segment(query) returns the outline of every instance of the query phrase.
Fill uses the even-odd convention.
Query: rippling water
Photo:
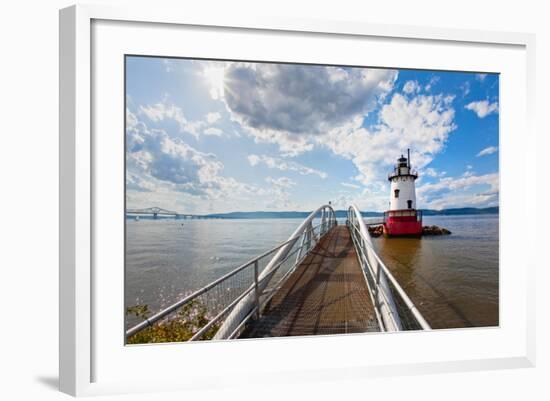
[[[428,236],[421,239],[407,238],[388,238],[380,237],[373,240],[381,258],[433,328],[445,328],[495,326],[499,324],[499,268],[498,215],[479,215],[475,216],[424,216],[424,225],[437,225],[449,229],[453,234],[446,236]]]
[[[424,224],[437,224],[453,231],[451,236],[427,237],[420,239],[389,239],[381,237],[373,240],[383,260],[434,328],[445,328],[498,325],[498,216],[494,215],[476,216],[429,216],[424,218]],[[197,289],[257,255],[286,240],[303,219],[213,220],[143,220],[137,221],[127,220],[126,260],[126,282],[125,295],[126,305],[147,304],[153,312],[177,300],[184,294]],[[132,326],[136,321],[129,317],[127,324]]]

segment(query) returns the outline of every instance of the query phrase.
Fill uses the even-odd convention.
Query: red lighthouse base
[[[388,211],[384,213],[384,218],[383,231],[386,236],[421,236],[422,232],[422,216],[421,212],[414,210],[398,210],[394,211]]]

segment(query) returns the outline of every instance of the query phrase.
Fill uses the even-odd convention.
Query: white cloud
[[[270,186],[269,192],[272,194],[269,200],[265,204],[266,208],[270,209],[293,208],[297,205],[291,201],[290,189],[295,186],[296,186],[296,182],[291,179],[287,177],[271,178],[273,177],[268,176],[265,180]]]
[[[339,194],[339,195],[332,199],[331,200],[332,207],[336,210],[347,210],[352,203],[356,203],[356,198],[353,196],[348,195],[344,194]]]
[[[158,129],[150,129],[131,112],[127,110],[127,119],[128,123],[126,131],[127,151],[126,156],[128,200],[128,207],[143,207],[161,205],[166,208],[175,208],[179,211],[189,211],[189,204],[204,208],[198,200],[212,202],[218,200],[228,207],[233,205],[237,208],[241,200],[267,194],[265,190],[222,175],[223,165],[214,154],[200,152],[179,138],[168,135],[166,131]]]
[[[213,124],[217,122],[221,118],[221,114],[217,112],[211,112],[207,114],[206,119],[209,124]]]
[[[148,181],[150,187],[155,182],[169,184],[176,190],[198,195],[204,193],[205,189],[215,187],[217,174],[222,170],[223,166],[213,155],[199,152],[180,139],[171,137],[163,130],[150,130],[144,123],[137,126],[127,128],[127,168],[130,176],[139,176],[142,182]],[[137,180],[133,179],[133,184],[137,184]]]
[[[403,92],[404,92],[408,94],[418,93],[420,90],[420,86],[418,82],[410,80],[405,83],[403,87]]]
[[[426,168],[422,170],[421,175],[425,175],[429,177],[442,177],[446,175],[446,172],[442,171],[444,172],[437,171],[436,169],[429,167],[431,168]]]
[[[433,168],[427,168],[423,170],[424,175],[431,177],[437,177],[438,175],[435,169]]]
[[[458,193],[439,198],[425,204],[425,208],[427,208],[439,210],[449,208],[474,207],[483,207],[498,206],[499,197],[497,193],[485,193],[463,194]]]
[[[415,168],[422,168],[432,161],[435,156],[443,149],[448,136],[456,127],[454,123],[454,110],[452,106],[453,97],[440,95],[434,96],[428,96],[422,95],[409,99],[400,94],[394,94],[390,102],[383,106],[379,114],[379,124],[370,129],[362,128],[362,121],[359,117],[343,127],[331,131],[327,137],[319,138],[320,142],[329,148],[336,154],[351,160],[359,171],[356,179],[365,185],[376,181],[385,181],[388,172],[401,152],[405,152],[407,148],[411,148],[411,160]]]
[[[273,178],[269,176],[265,179],[268,184],[269,184],[274,186],[278,188],[283,188],[287,189],[292,187],[296,185],[296,182],[291,179],[287,177],[285,177]]]
[[[252,154],[253,155],[249,155],[247,158],[251,166],[253,166],[253,167],[259,164],[261,160],[260,156]]]
[[[341,182],[341,184],[342,186],[347,187],[353,189],[357,189],[361,188],[360,185],[358,185],[350,183],[345,182]]]
[[[424,184],[416,190],[420,194],[442,190],[452,190],[469,188],[474,185],[479,185],[484,184],[489,185],[491,190],[494,191],[498,190],[499,181],[499,177],[498,173],[492,173],[479,176],[474,176],[458,178],[454,177],[446,177],[441,179],[436,183],[432,183]]]
[[[471,89],[471,85],[469,81],[465,81],[460,87],[460,88],[462,92],[462,97],[464,98],[470,93]]]
[[[476,113],[479,118],[483,118],[489,115],[494,113],[498,113],[499,106],[498,102],[490,103],[487,99],[482,101],[478,101],[472,102],[466,105],[465,108],[472,111]]]
[[[477,157],[479,157],[492,154],[498,151],[498,147],[492,146],[485,148],[479,152],[476,156]]]
[[[256,141],[276,144],[281,154],[276,157],[254,154],[247,156],[250,166],[265,166],[271,169],[327,178],[327,173],[304,165],[282,156],[295,156],[315,148],[324,148],[346,159],[356,168],[355,183],[341,182],[338,200],[349,204],[352,200],[365,210],[385,210],[389,196],[387,175],[399,154],[411,147],[413,167],[419,169],[421,177],[445,180],[445,173],[426,167],[444,148],[450,134],[456,129],[453,97],[430,92],[440,77],[433,77],[424,88],[416,81],[407,81],[403,87],[404,94],[393,92],[397,76],[397,71],[352,69],[237,63],[220,63],[201,73],[208,83],[212,97],[224,102],[234,127],[240,126],[242,135],[249,135]],[[289,191],[297,184],[288,177],[266,178],[268,189],[248,185],[223,176],[223,164],[212,155],[200,152],[166,132],[168,140],[157,130],[150,129],[149,134],[156,135],[164,148],[135,155],[134,166],[147,169],[148,174],[129,174],[128,185],[138,191],[151,191],[154,187],[183,192],[208,200],[259,195],[268,207],[280,209],[291,205]],[[189,121],[179,107],[164,101],[150,106],[138,108],[138,114],[156,123],[168,119],[176,122],[181,130],[198,138],[202,135],[221,135],[234,129],[221,124],[221,113],[208,113],[196,121]],[[142,124],[132,115],[127,118],[127,126],[138,130],[130,140],[135,147],[151,148],[147,134],[136,128]],[[498,103],[471,102],[466,108],[475,112],[481,118],[498,111]],[[442,188],[426,187],[426,203],[435,207],[446,201],[434,197]],[[495,194],[482,193],[472,195],[476,201],[492,202]],[[447,199],[468,198],[461,188],[455,188]],[[363,126],[364,117],[376,112],[372,123],[368,128]],[[326,189],[327,198],[334,197],[326,181],[315,180]],[[363,190],[360,196],[349,196],[359,192],[344,189]],[[477,177],[472,173],[467,173],[462,179]],[[210,172],[199,175],[203,169]],[[284,173],[296,178],[293,173]],[[162,179],[163,174],[171,179]]]
[[[218,128],[213,127],[209,127],[209,128],[204,129],[203,134],[208,135],[217,136],[221,136],[223,135],[223,131]]]
[[[431,208],[438,209],[454,207],[477,207],[491,205],[498,205],[499,191],[499,177],[498,173],[494,173],[482,175],[475,175],[471,172],[467,172],[461,177],[446,177],[441,179],[436,183],[430,183],[417,187],[417,196],[423,208]]]
[[[440,78],[439,76],[432,76],[434,77],[430,78],[429,83],[425,86],[425,90],[429,92],[435,85],[439,82]]]
[[[233,63],[225,69],[224,90],[224,99],[233,119],[258,141],[276,143],[284,154],[293,156],[313,149],[315,136],[322,136],[331,129],[342,125],[351,119],[368,114],[392,91],[397,75],[397,71],[377,69],[354,68],[348,69],[334,67],[270,64]]]
[[[225,62],[211,61],[209,62],[203,61],[199,64],[201,69],[199,74],[208,87],[209,92],[212,99],[217,100],[223,99],[225,91],[225,78],[226,64]]]
[[[316,175],[323,179],[327,178],[328,175],[325,172],[308,167],[293,161],[272,157],[265,155],[258,155],[252,154],[248,156],[248,160],[251,166],[256,166],[260,164],[263,164],[269,168],[273,169],[277,169],[283,171],[294,171],[302,175]]]
[[[183,127],[187,124],[187,120],[183,114],[182,110],[178,107],[174,105],[169,105],[164,102],[159,102],[153,105],[143,106],[139,106],[139,113],[144,115],[150,120],[156,122],[162,121],[166,119],[171,119],[175,121]]]
[[[347,206],[343,205],[346,209],[350,203],[356,204],[360,210],[365,211],[384,211],[388,209],[390,197],[389,189],[389,185],[383,185],[382,188],[374,188],[372,189],[366,188],[361,192],[360,196],[350,200],[353,202],[348,202]]]
[[[211,112],[206,115],[204,120],[190,121],[186,118],[182,109],[174,104],[169,104],[165,101],[146,106],[139,106],[139,114],[145,115],[150,120],[153,122],[161,122],[165,120],[173,120],[179,125],[180,132],[190,134],[198,139],[201,134],[220,136],[224,133],[218,128],[212,127],[212,125],[218,122],[221,117],[220,113],[215,112]]]

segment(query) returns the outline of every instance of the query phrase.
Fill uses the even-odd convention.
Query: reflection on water
[[[286,240],[303,219],[227,220],[143,220],[127,220],[125,301],[127,306],[138,304],[147,304],[153,312],[178,300],[182,295],[197,289],[248,260]],[[426,237],[421,239],[376,237],[373,241],[383,260],[432,326],[438,328],[498,325],[498,215],[479,216],[425,217],[425,224],[435,224],[449,229],[454,233],[450,236]],[[128,327],[137,321],[131,318],[127,322]]]
[[[450,229],[453,235],[416,238],[388,238],[380,237],[373,240],[381,258],[433,328],[446,328],[492,326],[498,325],[499,306],[498,263],[498,215],[484,215],[482,216],[428,216],[424,218],[424,224],[429,225],[435,224]]]

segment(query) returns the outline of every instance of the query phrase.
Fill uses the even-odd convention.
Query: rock
[[[375,226],[368,226],[368,230],[371,236],[374,237],[378,237],[382,235],[383,233],[383,227],[382,225],[379,225]]]
[[[424,226],[422,230],[422,235],[448,235],[452,233],[445,228],[439,227],[435,225],[429,226]],[[371,237],[378,237],[383,235],[383,225],[374,225],[372,226],[368,226],[368,230]]]
[[[423,235],[448,235],[452,233],[448,230],[444,228],[436,226],[437,225],[433,225],[431,226],[424,226],[422,232]]]

